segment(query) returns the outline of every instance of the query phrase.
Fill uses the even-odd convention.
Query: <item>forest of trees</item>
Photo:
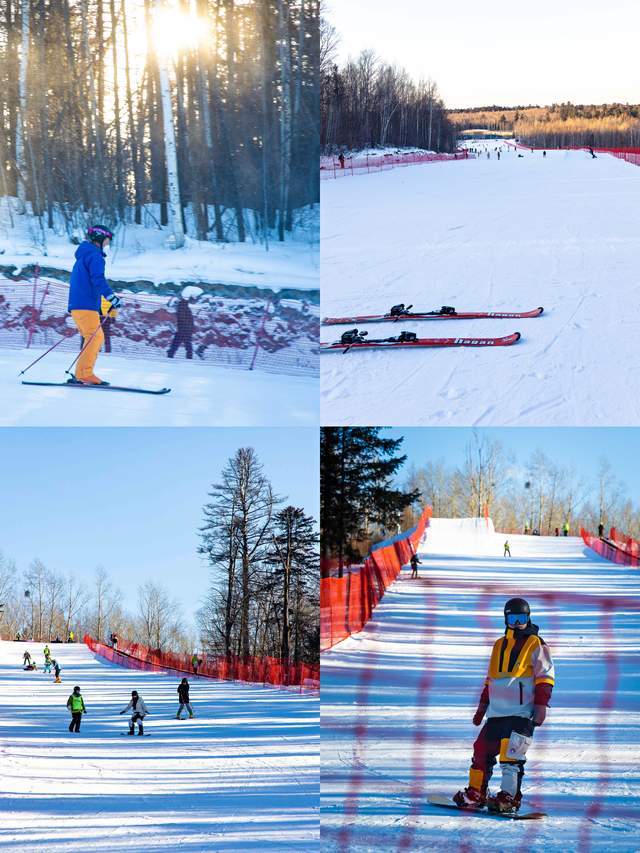
[[[635,537],[640,537],[640,509],[630,499],[625,488],[606,459],[600,460],[596,480],[591,482],[577,472],[562,465],[540,449],[534,449],[525,463],[516,467],[514,461],[499,443],[474,435],[467,448],[464,464],[455,467],[441,460],[411,467],[405,489],[420,491],[421,497],[403,522],[407,527],[414,523],[424,505],[432,505],[434,517],[478,517],[483,515],[486,506],[497,530],[523,531],[525,524],[545,535],[551,535],[566,522],[570,524],[572,535],[579,535],[580,526],[595,532],[601,521],[607,531],[612,525]]]
[[[414,81],[404,69],[385,62],[371,50],[362,51],[356,59],[350,59],[341,67],[337,67],[336,58],[339,37],[334,27],[323,17],[321,25],[320,67],[321,83],[321,150],[328,154],[344,149],[353,150],[379,146],[418,147],[441,152],[452,152],[455,148],[456,138],[455,129],[449,120],[435,81],[429,80]]]
[[[501,107],[497,106],[452,110],[449,115],[458,130],[483,129],[500,132],[510,132],[524,144],[551,148],[580,146],[636,148],[640,147],[640,105],[619,104],[577,105],[567,102],[544,107],[536,106]]]
[[[211,583],[203,606],[197,614],[203,648],[214,655],[271,656],[294,662],[316,663],[319,658],[319,548],[315,520],[298,507],[282,506],[283,500],[275,494],[253,448],[240,448],[222,471],[220,481],[212,485],[209,502],[204,508],[204,522],[200,529],[200,552],[211,566]]]
[[[385,437],[382,428],[368,427],[327,427],[321,429],[320,487],[321,491],[321,547],[323,557],[338,559],[338,576],[342,575],[342,567],[364,556],[373,542],[380,539],[389,531],[395,534],[404,514],[420,497],[420,492],[412,487],[407,490],[398,488],[394,481],[399,471],[406,461],[406,455],[397,455],[403,440]]]
[[[3,638],[13,639],[17,633],[37,641],[51,641],[58,637],[65,641],[71,630],[79,641],[87,633],[104,643],[114,630],[121,638],[163,650],[174,650],[187,653],[195,649],[196,639],[194,635],[185,629],[179,605],[162,585],[148,579],[138,590],[136,608],[131,613],[122,606],[122,592],[115,586],[104,568],[99,566],[88,578],[80,579],[72,573],[49,568],[40,559],[34,559],[24,572],[19,573],[9,557],[0,553],[0,604],[4,605],[0,624],[0,633]]]
[[[318,202],[319,0],[4,0],[0,0],[0,195],[18,197],[17,215],[30,205],[39,218],[43,242],[46,230],[62,223],[70,235],[94,219],[113,226],[155,218],[160,225],[171,225],[177,247],[186,233],[200,240],[265,239],[274,228],[280,241],[294,227],[301,208]]]

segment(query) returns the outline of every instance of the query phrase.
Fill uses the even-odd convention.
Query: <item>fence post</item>
[[[268,317],[269,310],[271,303],[270,299],[265,306],[265,310],[258,333],[256,336],[256,343],[251,363],[249,370],[253,370],[255,365],[260,344],[260,340],[263,333],[267,317]]]

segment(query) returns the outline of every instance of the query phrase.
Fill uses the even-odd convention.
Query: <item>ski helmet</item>
[[[137,698],[138,694],[136,690],[133,690],[131,694],[132,696],[136,696]]]
[[[74,692],[80,692],[81,689],[80,686],[76,685],[73,689]]]
[[[519,614],[526,615],[528,624],[530,621],[530,607],[527,601],[521,598],[514,598],[507,601],[504,607],[505,626],[509,627],[508,622],[508,616],[511,614]]]
[[[105,239],[113,240],[113,232],[106,226],[97,224],[89,227],[86,235],[88,240],[98,243],[102,247]]]

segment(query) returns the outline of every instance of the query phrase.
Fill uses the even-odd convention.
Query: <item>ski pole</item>
[[[69,336],[62,336],[58,342],[53,345],[19,373],[19,376],[21,376],[26,373],[26,372],[43,358],[60,344],[64,341],[68,339]]]
[[[104,316],[99,325],[99,326],[90,337],[83,346],[78,354],[65,372],[67,375],[73,376],[71,370],[90,344],[97,334],[102,328],[104,324],[109,316],[109,311]]]

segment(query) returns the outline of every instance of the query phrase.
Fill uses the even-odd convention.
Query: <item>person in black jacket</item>
[[[187,359],[192,359],[193,355],[192,339],[194,328],[194,321],[193,314],[190,307],[191,298],[185,298],[183,296],[178,300],[176,312],[177,329],[168,352],[168,357],[173,358],[180,345],[184,345]]]
[[[190,719],[194,717],[194,713],[190,704],[189,691],[190,688],[189,683],[186,677],[184,677],[178,687],[177,690],[180,705],[176,717],[178,719],[182,719],[181,715],[184,707],[186,707]]]

